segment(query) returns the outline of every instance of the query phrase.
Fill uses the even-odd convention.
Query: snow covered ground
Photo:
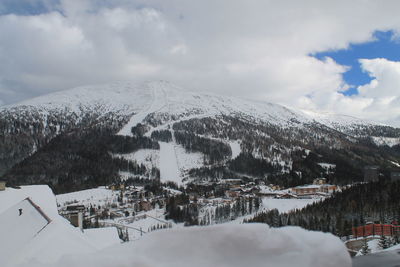
[[[64,206],[75,203],[87,206],[91,205],[103,205],[107,203],[112,203],[117,202],[118,193],[104,187],[100,187],[98,188],[90,189],[86,190],[78,191],[70,193],[62,194],[56,196],[57,202],[59,205]]]
[[[121,157],[127,160],[134,161],[135,161],[139,164],[143,164],[146,168],[146,169],[150,169],[153,167],[159,167],[159,162],[160,152],[159,150],[151,149],[141,149],[133,153],[123,154],[115,154],[112,156],[117,157]]]
[[[281,213],[285,213],[296,209],[301,209],[308,205],[318,201],[321,199],[283,199],[267,198],[263,198],[262,201],[263,208],[270,210],[273,209],[279,209],[277,210]]]
[[[46,267],[50,266],[67,267],[74,266],[78,267],[89,266],[103,267],[116,266],[150,266],[154,267],[169,266],[179,267],[188,266],[196,267],[200,266],[237,267],[249,266],[278,267],[298,266],[303,267],[351,267],[351,259],[343,243],[337,238],[330,234],[306,231],[298,227],[288,227],[276,229],[270,228],[264,224],[246,224],[244,225],[222,225],[206,227],[191,227],[158,231],[144,236],[141,240],[112,247],[97,253],[93,253],[85,255],[76,255],[64,258],[52,265],[44,265],[33,262],[23,266],[36,267]]]
[[[97,248],[100,249],[104,249],[111,246],[119,244],[122,242],[119,237],[118,233],[117,228],[113,227],[106,227],[102,228],[85,229],[83,234],[89,238],[87,239],[89,239],[95,243]]]

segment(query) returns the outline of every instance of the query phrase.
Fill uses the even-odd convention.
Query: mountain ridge
[[[243,99],[239,98],[203,92],[197,93],[183,89],[166,81],[151,81],[143,83],[123,82],[116,82],[108,84],[104,84],[81,86],[52,93],[36,97],[13,104],[0,107],[0,111],[26,107],[35,107],[38,109],[47,109],[63,107],[70,108],[74,112],[81,112],[80,106],[94,106],[103,104],[110,109],[101,110],[102,112],[113,111],[123,111],[127,115],[137,112],[147,106],[137,101],[133,102],[129,97],[140,96],[142,100],[151,101],[152,96],[154,99],[154,91],[164,91],[169,90],[176,94],[176,90],[187,96],[198,97],[202,96],[209,99],[220,99],[225,98],[229,103],[242,102],[258,106],[272,106],[281,109],[285,109],[293,115],[303,117],[307,120],[314,120],[323,124],[324,119],[331,120],[336,123],[344,122],[349,123],[381,125],[381,124],[360,119],[352,116],[341,114],[313,112],[308,110],[296,109],[289,107],[260,100]],[[199,104],[192,101],[188,103],[194,106]],[[179,101],[176,97],[172,97],[172,102]],[[230,110],[228,108],[235,109],[229,106],[221,107]],[[339,119],[334,120],[335,116]]]

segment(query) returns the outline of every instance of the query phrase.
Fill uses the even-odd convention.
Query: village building
[[[6,182],[4,181],[0,181],[0,191],[4,191],[6,186]]]
[[[278,195],[274,198],[281,199],[295,199],[299,198],[295,195],[290,193],[286,193]]]
[[[282,188],[278,185],[270,185],[270,187],[274,190],[281,190]]]
[[[84,205],[70,205],[65,208],[67,209],[59,213],[69,221],[73,226],[78,227],[82,230],[83,230],[83,221],[84,213],[86,209]]]
[[[294,194],[299,195],[311,194],[315,194],[320,191],[320,186],[318,185],[306,185],[302,186],[298,186],[291,189],[293,190],[291,190]]]
[[[119,190],[125,190],[125,185],[123,184],[113,184],[115,185],[111,185],[110,188],[110,189],[114,191]]]
[[[241,194],[241,190],[228,190],[225,192],[225,196],[228,198],[235,198],[240,197]]]
[[[337,190],[337,186],[336,185],[324,184],[314,184],[310,185],[298,186],[291,189],[292,193],[298,195],[296,196],[313,195],[321,195],[321,193],[331,194]]]
[[[150,202],[148,201],[143,200],[139,202],[139,205],[141,210],[148,211],[152,209],[152,206]]]
[[[324,184],[320,187],[320,192],[322,192],[330,194],[335,193],[333,192],[337,191],[337,187],[336,185]]]
[[[317,178],[313,180],[313,184],[316,185],[322,185],[327,183],[327,182],[326,178]]]

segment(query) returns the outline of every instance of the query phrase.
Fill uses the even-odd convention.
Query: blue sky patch
[[[321,60],[325,57],[331,57],[339,64],[349,66],[352,68],[343,74],[344,79],[352,88],[342,93],[345,95],[353,95],[358,93],[356,87],[362,85],[369,83],[372,79],[369,75],[361,70],[360,66],[359,59],[364,59],[385,58],[392,61],[400,61],[400,42],[393,39],[394,31],[378,31],[374,33],[375,40],[366,43],[358,44],[351,44],[348,49],[341,49],[341,50],[322,52],[311,55],[320,60]]]
[[[0,15],[14,14],[19,15],[36,15],[49,12],[54,10],[49,10],[49,7],[44,1],[40,0],[1,0],[0,5]],[[52,3],[51,1],[53,7],[59,4],[59,0],[52,0]]]

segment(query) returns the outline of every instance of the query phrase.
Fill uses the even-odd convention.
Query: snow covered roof
[[[87,253],[96,251],[95,246],[76,228],[72,227],[67,220],[58,215],[55,198],[54,195],[48,186],[25,186],[20,189],[7,188],[5,191],[0,192],[0,250],[3,254],[0,258],[0,266],[15,266],[19,264],[28,263],[33,261],[45,263],[50,263],[56,261],[61,257],[68,254]]]
[[[297,186],[293,188],[296,189],[315,189],[313,188],[317,189],[321,187],[321,185],[315,185],[311,184],[313,185],[307,185]]]
[[[50,188],[46,185],[36,185],[32,186],[23,186],[19,189],[10,188],[6,188],[5,191],[0,191],[0,214],[5,211],[12,206],[22,201],[28,197],[37,205],[39,206],[44,213],[51,218],[57,217],[58,214],[55,197],[53,193]]]

